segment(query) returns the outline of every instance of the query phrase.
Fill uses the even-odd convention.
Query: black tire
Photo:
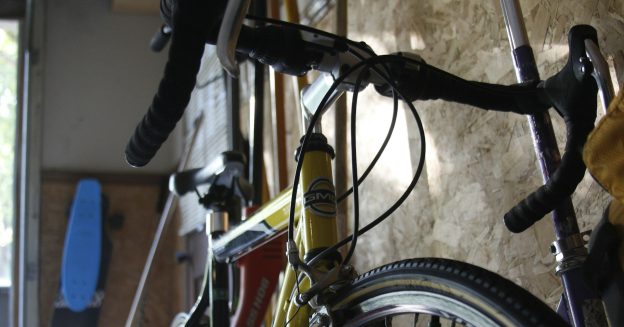
[[[441,317],[454,327],[456,324],[472,326],[568,326],[558,315],[545,304],[527,291],[498,275],[482,268],[465,263],[446,259],[427,258],[400,261],[377,268],[354,279],[350,284],[339,290],[337,295],[331,299],[329,306],[334,314],[335,325],[344,326],[387,326],[389,321],[400,314],[409,314],[417,318],[423,314]],[[409,325],[416,326],[416,322]]]

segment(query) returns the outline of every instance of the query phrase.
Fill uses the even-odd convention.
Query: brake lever
[[[236,77],[239,75],[239,70],[236,58],[236,48],[245,16],[250,6],[251,0],[230,0],[227,5],[219,31],[217,42],[217,56],[222,66],[231,76]]]
[[[590,39],[586,39],[584,42],[587,56],[592,64],[593,68],[591,75],[595,79],[600,92],[601,100],[605,114],[606,114],[608,107],[615,95],[607,62],[602,55],[598,47],[594,41]]]

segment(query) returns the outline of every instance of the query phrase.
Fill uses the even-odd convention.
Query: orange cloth
[[[616,199],[624,204],[624,88],[612,102],[609,107],[607,114],[603,117],[589,136],[583,152],[583,159],[589,171],[596,180]]]
[[[607,114],[603,117],[589,136],[583,152],[583,159],[590,173],[614,198],[609,208],[608,218],[610,223],[615,226],[617,232],[621,240],[624,240],[624,90],[623,88],[614,100],[610,104]],[[619,248],[619,257],[622,268],[624,271],[624,241],[621,241]]]

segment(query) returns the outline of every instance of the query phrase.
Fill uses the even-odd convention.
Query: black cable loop
[[[353,67],[335,81],[330,88],[322,100],[316,112],[311,119],[303,139],[301,147],[302,150],[300,154],[295,173],[293,189],[297,189],[306,147],[312,130],[320,116],[321,110],[318,109],[323,108],[329,97],[337,87],[344,79],[364,65],[364,69],[358,74],[352,105],[353,112],[352,119],[354,119],[357,105],[357,96],[366,72],[377,62],[377,56],[364,60]],[[393,100],[394,106],[392,122],[387,135],[375,158],[371,163],[367,169],[364,176],[360,179],[354,178],[353,182],[356,186],[363,181],[375,165],[379,158],[383,153],[392,134],[395,126],[398,109],[398,100],[397,93],[393,91]],[[288,233],[289,241],[294,239],[294,213],[293,204],[296,199],[296,190],[291,198],[291,209],[289,217]],[[359,233],[356,233],[348,254],[341,264],[348,263],[354,252]],[[384,74],[376,67],[372,67],[384,80],[390,81],[390,77]],[[359,228],[359,214],[354,220],[354,229],[356,232]],[[355,139],[352,142],[352,151],[355,151]],[[352,155],[355,159],[351,164],[357,164],[357,157]],[[358,199],[354,199],[354,206],[356,207],[360,205],[355,203]],[[357,168],[354,169],[355,173],[353,176],[357,177]],[[388,57],[401,59],[401,57],[393,56]],[[356,124],[352,120],[352,129]],[[296,274],[299,270],[293,267]],[[384,67],[388,73],[389,71],[385,65]],[[422,156],[424,159],[424,152]],[[299,287],[297,282],[297,289]]]
[[[299,312],[301,308],[302,307],[298,307],[292,317],[291,317],[285,322],[284,327],[288,326],[296,317]]]
[[[354,223],[353,228],[354,234],[348,252],[340,265],[347,265],[354,253],[357,242],[357,232],[359,229],[359,201],[357,165],[357,153],[356,130],[356,124],[357,102],[359,92],[364,76],[368,73],[368,69],[362,69],[358,75],[355,82],[355,87],[352,98],[351,115],[351,162],[353,190],[353,203]]]
[[[406,60],[407,58],[395,55],[384,55],[380,56],[375,56],[361,61],[351,67],[342,75],[337,78],[331,86],[321,101],[315,113],[310,119],[310,123],[304,135],[301,145],[302,151],[296,166],[293,184],[293,190],[291,200],[287,238],[288,242],[294,240],[294,215],[296,204],[296,199],[297,189],[299,182],[300,174],[306,147],[309,142],[310,135],[316,122],[319,118],[321,113],[321,108],[324,108],[330,96],[345,79],[352,73],[365,66],[371,66],[377,64],[384,64],[394,62],[400,62]],[[379,74],[382,79],[390,85],[393,89],[397,89],[397,94],[404,100],[406,99],[398,90],[395,83],[387,76],[382,73],[375,67],[373,69]]]
[[[367,53],[372,56],[376,56],[373,50],[366,46],[361,42],[357,42],[344,37],[340,36],[308,26],[279,20],[266,17],[261,17],[248,14],[245,18],[271,24],[285,26],[312,33],[320,35],[337,40],[343,41]],[[394,109],[390,127],[382,145],[373,159],[359,180],[357,182],[359,186],[368,176],[376,164],[383,153],[393,133],[396,122],[398,111],[398,99],[394,93]],[[351,187],[343,194],[337,198],[337,202],[340,202],[347,198],[353,191],[353,187]],[[350,52],[360,60],[367,60],[361,54],[350,49]],[[375,67],[372,68],[380,75],[384,75]],[[388,67],[383,66],[389,76],[390,72]],[[386,80],[390,79],[386,75]]]
[[[370,164],[368,165],[366,170],[358,180],[357,183],[359,185],[366,179],[372,170],[376,165],[381,156],[384,152],[394,131],[398,114],[398,97],[396,93],[392,89],[393,99],[393,114],[390,126],[383,142]],[[390,69],[385,65],[383,65],[386,74],[380,72],[376,66],[371,68],[378,74],[388,80],[390,79]],[[337,203],[339,203],[348,197],[353,191],[353,187],[350,187],[347,191],[338,197],[337,198]],[[359,53],[355,52],[350,52],[361,60],[366,60]]]
[[[381,215],[356,233],[358,237],[367,232],[389,217],[407,198],[414,188],[422,173],[424,166],[425,155],[426,147],[424,129],[422,122],[414,106],[411,102],[404,100],[406,99],[393,81],[382,75],[381,77],[385,80],[401,99],[405,101],[413,115],[418,127],[419,134],[421,142],[421,154],[417,169],[412,180],[400,198],[388,209]],[[412,62],[421,63],[411,59],[394,55],[384,55],[371,58],[356,65],[351,69],[358,69],[362,65],[372,65],[379,62],[388,63],[403,61],[407,60]],[[350,235],[333,246],[321,252],[308,262],[309,265],[312,265],[328,254],[333,252],[353,239],[354,234]],[[353,71],[349,70],[346,75]]]
[[[368,176],[376,165],[381,156],[385,150],[393,134],[397,119],[398,115],[398,103],[399,99],[397,95],[393,89],[393,114],[390,126],[383,142],[373,159],[367,167],[367,168],[359,179],[358,178],[357,184],[360,185]],[[351,187],[337,198],[337,203],[339,203],[346,199],[353,191],[353,187]]]
[[[301,152],[298,159],[293,182],[293,189],[291,199],[287,237],[289,242],[294,240],[294,215],[296,206],[297,192],[303,160],[312,131],[322,112],[321,108],[324,108],[331,95],[344,80],[351,74],[364,66],[376,63],[381,60],[378,58],[389,58],[387,57],[401,59],[401,57],[389,55],[382,56],[377,56],[366,59],[349,68],[345,73],[337,78],[331,86],[321,101],[310,121],[308,128],[307,128],[301,143]]]

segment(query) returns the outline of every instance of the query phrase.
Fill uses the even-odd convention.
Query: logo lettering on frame
[[[334,217],[336,214],[336,198],[333,184],[326,178],[318,178],[311,183],[304,195],[304,207],[311,210],[316,215],[328,217]]]

